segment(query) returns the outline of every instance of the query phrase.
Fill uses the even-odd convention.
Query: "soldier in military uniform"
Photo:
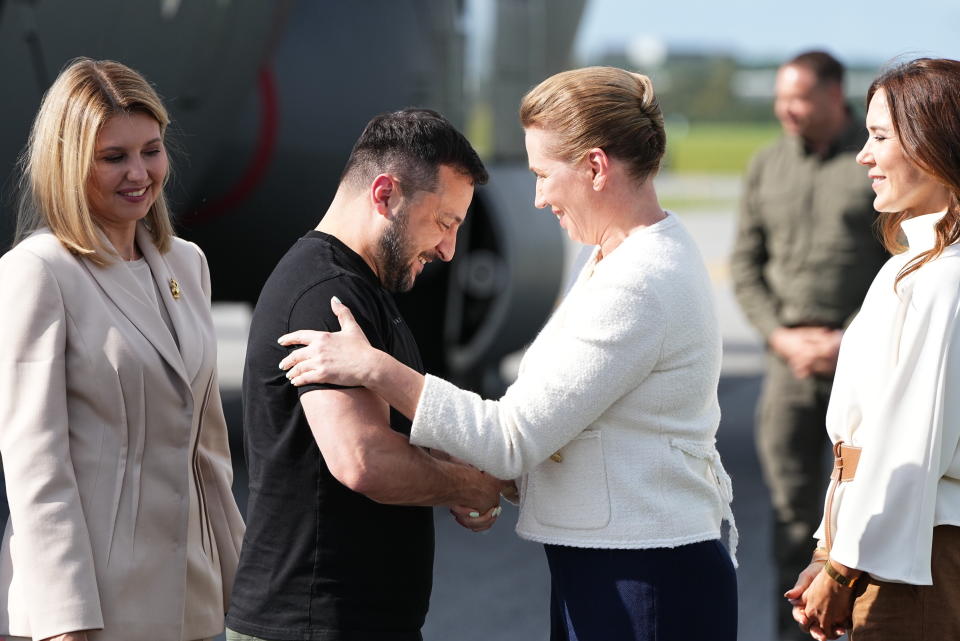
[[[815,544],[811,538],[822,516],[823,483],[829,474],[824,465],[826,442],[825,415],[843,329],[853,318],[871,282],[887,256],[874,231],[873,192],[865,172],[854,159],[867,138],[861,119],[854,117],[843,96],[843,66],[829,54],[816,51],[800,54],[777,70],[774,111],[785,133],[777,142],[755,155],[748,169],[731,269],[736,295],[748,319],[764,337],[768,351],[767,370],[758,409],[757,448],[775,512],[773,548],[778,568],[779,594],[792,587],[799,567],[806,567]],[[791,617],[789,605],[783,600],[777,617],[781,640],[806,638]]]

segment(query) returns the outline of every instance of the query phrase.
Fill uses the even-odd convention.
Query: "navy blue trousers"
[[[641,549],[599,549],[544,545],[552,580],[550,641],[737,641],[737,587],[735,571],[727,551],[719,541],[714,540],[671,548]]]

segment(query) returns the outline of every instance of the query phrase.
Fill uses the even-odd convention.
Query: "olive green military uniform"
[[[807,151],[798,137],[784,137],[755,156],[748,170],[731,270],[736,296],[746,315],[766,340],[776,328],[811,325],[844,328],[858,309],[873,278],[888,257],[875,232],[874,194],[864,168],[854,161],[867,136],[862,124],[853,119],[824,157]],[[765,379],[758,409],[757,441],[758,451],[775,512],[773,549],[778,566],[778,596],[794,585],[798,572],[808,564],[814,544],[811,538],[822,516],[823,492],[829,472],[823,465],[827,440],[824,421],[833,376],[796,379],[785,361],[769,351]],[[779,621],[781,639],[804,638],[793,621],[786,600],[782,600]]]

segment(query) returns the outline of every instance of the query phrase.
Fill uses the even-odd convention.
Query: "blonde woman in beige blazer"
[[[163,192],[168,167],[163,138],[168,116],[155,92],[139,74],[118,63],[80,59],[66,67],[43,99],[24,159],[19,243],[0,259],[0,328],[6,344],[0,352],[0,444],[11,511],[0,550],[0,636],[65,641],[193,641],[221,633],[244,526],[231,492],[232,473],[226,428],[216,378],[216,345],[210,310],[209,271],[198,247],[173,236]]]

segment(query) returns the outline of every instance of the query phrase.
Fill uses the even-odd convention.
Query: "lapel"
[[[205,305],[204,293],[199,290],[199,279],[192,276],[199,271],[177,259],[176,249],[172,248],[167,254],[160,254],[153,242],[149,232],[142,223],[137,223],[137,243],[151,269],[153,277],[157,285],[162,303],[166,308],[174,328],[179,346],[179,356],[182,361],[187,381],[192,382],[201,367],[204,357],[203,329],[201,320],[203,316],[198,314],[194,308],[199,302]],[[176,282],[181,294],[179,298],[173,298],[171,279]],[[192,260],[199,264],[199,257],[194,250],[190,252]]]
[[[184,363],[173,337],[156,309],[144,299],[141,287],[130,269],[120,259],[104,267],[100,267],[84,258],[83,264],[109,298],[120,311],[153,346],[176,373],[189,385]],[[141,232],[142,225],[138,224],[137,231],[137,243],[143,242]],[[150,249],[157,253],[148,232],[146,238]],[[155,266],[147,259],[152,270]],[[104,235],[103,239],[109,246],[109,242]],[[169,286],[165,287],[169,296]]]

